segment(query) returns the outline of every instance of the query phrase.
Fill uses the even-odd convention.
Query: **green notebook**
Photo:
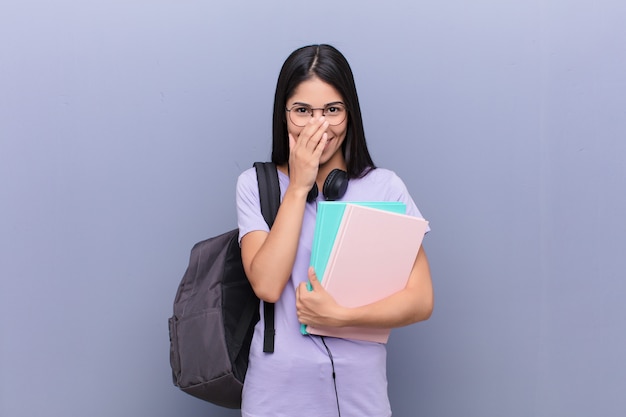
[[[318,203],[316,223],[314,233],[310,265],[314,267],[318,280],[322,281],[328,260],[332,251],[337,233],[341,223],[346,204],[354,204],[401,214],[406,214],[406,204],[402,202],[392,201],[373,201],[351,202],[324,201]],[[307,334],[305,325],[301,325],[301,334]],[[311,285],[307,283],[308,290],[312,290]]]

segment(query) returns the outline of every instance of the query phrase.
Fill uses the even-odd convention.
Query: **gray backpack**
[[[254,293],[244,272],[238,240],[238,228],[197,243],[192,248],[188,266],[179,286],[174,300],[173,315],[169,320],[170,350],[170,361],[174,384],[188,394],[223,407],[240,408],[243,383],[247,369],[249,352],[254,327],[259,319],[259,300]],[[255,162],[262,214],[271,229],[280,203],[280,190],[276,166],[272,163]],[[264,352],[274,352],[274,304],[263,303],[265,324]]]

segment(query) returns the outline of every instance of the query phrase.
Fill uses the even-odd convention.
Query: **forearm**
[[[282,202],[273,226],[269,233],[253,232],[242,239],[242,258],[247,275],[257,296],[265,301],[274,302],[279,298],[291,274],[298,246],[306,200],[306,196],[296,190],[288,188]]]
[[[341,326],[352,326],[386,328],[392,328],[401,327],[421,321],[427,320],[431,315],[433,308],[432,298],[426,295],[421,296],[417,296],[405,290],[401,291],[375,303],[365,306],[349,309],[345,309]]]

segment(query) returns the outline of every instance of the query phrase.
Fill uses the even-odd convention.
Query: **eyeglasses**
[[[307,105],[301,104],[296,104],[286,110],[289,114],[289,118],[293,124],[299,127],[304,127],[314,116],[314,110],[321,110],[323,115],[329,123],[329,124],[333,126],[341,124],[346,119],[348,111],[343,103],[338,102],[336,103],[331,103],[322,108],[313,108]]]

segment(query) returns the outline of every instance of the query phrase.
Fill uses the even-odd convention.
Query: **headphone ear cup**
[[[307,202],[310,203],[316,200],[318,196],[319,193],[318,188],[316,183],[314,183],[313,186],[309,192],[307,196]]]
[[[324,198],[329,201],[334,201],[342,198],[345,193],[347,189],[348,183],[348,176],[347,172],[339,169],[333,169],[329,174],[326,179],[324,183],[323,190]]]

